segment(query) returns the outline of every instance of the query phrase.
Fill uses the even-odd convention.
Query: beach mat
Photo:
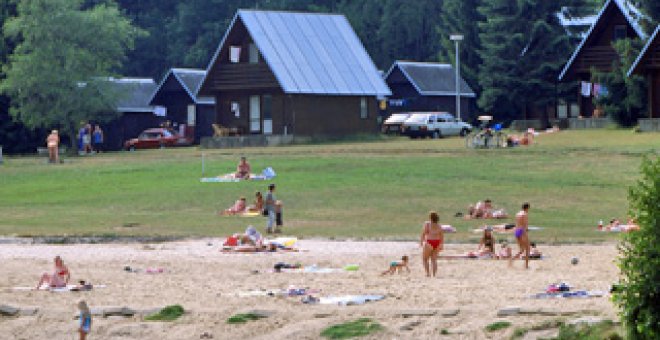
[[[439,255],[438,257],[439,259],[454,260],[495,260],[508,261],[508,258],[502,259],[498,259],[494,257],[488,256],[472,256],[465,254],[451,254],[447,255]],[[544,256],[539,257],[530,257],[529,260],[541,260],[547,258]],[[520,258],[513,260],[525,260],[525,258],[521,256]]]
[[[584,298],[603,297],[606,293],[602,291],[592,290],[575,290],[577,291],[558,292],[546,293],[542,293],[536,294],[531,296],[531,298],[540,299],[544,299],[567,298]]]
[[[12,287],[11,290],[16,291],[39,291],[60,292],[69,292],[86,291],[90,291],[96,288],[106,288],[106,285],[87,285],[83,286],[77,285],[67,285],[66,287],[48,288],[50,287],[43,286],[36,290],[35,287]]]
[[[353,305],[359,305],[371,302],[383,300],[386,297],[383,295],[347,295],[345,296],[339,296],[321,297],[317,300],[319,304],[334,305],[346,306]]]

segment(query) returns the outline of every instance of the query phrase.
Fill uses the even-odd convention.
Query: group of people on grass
[[[233,206],[222,211],[219,215],[237,215],[247,213],[259,213],[268,218],[267,219],[266,231],[268,234],[275,233],[282,233],[283,221],[282,217],[283,213],[283,202],[276,199],[275,192],[276,188],[275,184],[269,184],[265,199],[261,193],[256,191],[254,204],[247,206],[246,199],[245,197],[241,197],[235,202]]]
[[[104,133],[100,126],[96,124],[92,127],[92,123],[82,123],[78,133],[78,150],[80,154],[90,154],[95,152],[98,153],[104,150]]]

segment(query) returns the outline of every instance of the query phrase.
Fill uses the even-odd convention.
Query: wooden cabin
[[[157,86],[154,80],[149,78],[145,79],[141,78],[120,78],[111,80],[117,90],[120,97],[117,104],[116,109],[120,114],[117,118],[106,124],[102,124],[102,128],[104,132],[106,150],[121,150],[126,140],[137,137],[139,133],[146,129],[159,126],[163,119],[154,114],[154,107],[148,104]]]
[[[186,137],[190,137],[198,144],[201,137],[213,136],[213,130],[211,124],[215,123],[215,98],[198,96],[197,92],[202,81],[206,74],[206,70],[179,68],[171,68],[163,79],[148,104],[156,107],[155,111],[176,126],[185,133]]]
[[[628,72],[628,76],[635,74],[643,76],[646,79],[648,88],[648,118],[655,119],[660,119],[660,33],[659,35],[660,27],[659,25],[647,42],[642,51]]]
[[[344,15],[249,10],[238,10],[207,69],[207,73],[198,92],[201,96],[213,96],[216,101],[216,122],[224,127],[237,129],[243,134],[269,135],[274,134],[291,134],[309,136],[342,136],[361,133],[378,133],[378,100],[390,95],[390,91]]]
[[[591,70],[594,69],[603,72],[610,72],[613,62],[619,57],[612,44],[617,39],[635,38],[644,39],[645,35],[638,23],[638,19],[633,18],[634,11],[629,3],[622,0],[607,0],[590,29],[572,55],[559,76],[559,82],[573,82],[577,85],[578,92],[574,98],[568,98],[565,103],[565,108],[558,111],[558,118],[579,117],[595,117],[599,115],[599,111],[593,105],[594,93],[598,94],[599,86],[595,87],[591,80]]]
[[[424,62],[396,61],[385,75],[385,80],[393,94],[389,98],[389,113],[420,111],[442,111],[451,113],[458,117],[456,113],[456,97],[455,80],[456,76],[454,67],[448,64]],[[473,118],[476,107],[476,94],[463,79],[459,76],[461,108],[460,118],[467,121]]]

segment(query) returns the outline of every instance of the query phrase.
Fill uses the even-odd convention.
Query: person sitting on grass
[[[235,174],[235,178],[242,179],[250,179],[251,169],[250,164],[247,162],[246,157],[241,157],[240,161],[237,167],[237,170]]]
[[[242,197],[238,200],[237,200],[233,206],[221,212],[221,215],[233,215],[240,214],[245,212],[247,208],[246,205],[246,197]]]
[[[66,287],[70,279],[70,273],[68,269],[64,264],[60,256],[56,256],[54,259],[55,268],[53,274],[43,273],[38,284],[37,283],[36,289],[40,289],[43,284],[48,285],[48,288],[59,288]]]
[[[410,270],[408,265],[409,259],[407,255],[402,256],[400,263],[399,261],[393,261],[391,262],[388,270],[384,271],[381,275],[391,274],[389,275],[391,275],[398,271],[399,275],[403,270],[405,268],[409,274]]]
[[[259,213],[263,212],[264,207],[264,203],[263,196],[258,190],[255,194],[255,199],[254,204],[249,206],[247,209],[250,212],[259,212]]]

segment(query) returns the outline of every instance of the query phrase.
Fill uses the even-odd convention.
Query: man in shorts
[[[522,210],[516,214],[515,221],[515,226],[514,233],[517,242],[519,246],[519,251],[515,258],[519,258],[524,251],[525,255],[525,268],[528,269],[529,265],[530,246],[529,242],[528,233],[528,213],[530,206],[529,202],[522,205]]]
[[[275,188],[275,184],[270,184],[268,187],[268,192],[265,198],[265,211],[267,212],[267,216],[268,220],[266,230],[268,234],[273,233],[273,227],[276,221],[276,205]]]

